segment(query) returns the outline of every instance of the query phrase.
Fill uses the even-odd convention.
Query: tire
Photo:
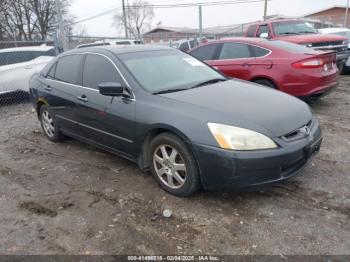
[[[56,119],[54,115],[47,105],[42,105],[40,108],[40,112],[39,117],[42,129],[45,135],[50,141],[55,142],[60,142],[64,140],[64,135],[60,132]]]
[[[277,89],[274,83],[271,81],[267,79],[257,79],[259,80],[255,80],[254,82],[261,85],[275,89]]]
[[[200,180],[197,165],[192,153],[183,141],[176,136],[170,133],[162,133],[153,139],[150,144],[148,152],[149,156],[151,173],[160,186],[169,193],[176,196],[185,197],[190,195],[197,191],[200,187]]]

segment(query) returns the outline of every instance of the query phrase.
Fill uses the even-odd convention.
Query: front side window
[[[197,48],[194,50],[190,52],[190,54],[199,59],[203,61],[208,60],[213,60],[215,59],[216,51],[217,53],[218,44],[209,44]]]
[[[50,79],[54,79],[55,77],[55,75],[57,63],[56,63],[50,68],[49,72],[48,72],[46,77]]]
[[[234,59],[247,58],[252,57],[252,55],[249,48],[249,45],[241,43],[225,43],[222,48],[221,52],[220,53],[219,59]]]
[[[143,88],[152,93],[155,93],[167,90],[186,89],[193,87],[200,83],[214,79],[226,79],[223,76],[207,65],[191,56],[185,53],[174,50],[169,50],[165,51],[139,52],[136,53],[122,54],[119,57],[133,76]]]
[[[63,57],[58,60],[56,68],[55,77],[56,80],[64,82],[73,84],[77,84],[79,77],[79,72],[81,61],[82,55],[77,54],[75,55],[68,55]]]
[[[106,82],[120,82],[121,80],[114,65],[106,58],[102,56],[98,55],[88,54],[85,61],[83,73],[83,86],[95,89],[98,89],[99,84]]]

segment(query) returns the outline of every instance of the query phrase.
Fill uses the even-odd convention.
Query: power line
[[[230,1],[207,1],[187,3],[167,4],[149,4],[140,6],[134,5],[129,5],[124,8],[129,9],[144,7],[161,8],[170,8],[191,7],[198,7],[199,5],[204,6],[212,6],[227,5],[244,4],[262,2],[266,0],[232,0]],[[122,8],[123,7],[119,5],[110,9],[96,14],[82,19],[80,19],[72,23],[65,25],[67,26],[65,27],[70,26],[95,19],[112,13]],[[269,0],[267,1],[271,1],[273,0]]]
[[[187,7],[191,7],[206,6],[225,5],[244,4],[260,2],[264,2],[266,0],[236,0],[232,1],[224,1],[218,2],[220,1],[206,2],[187,3],[169,4],[157,4],[137,5],[131,5],[128,7],[129,9],[136,8],[144,7],[161,8],[168,8]],[[267,0],[270,1],[272,0]]]

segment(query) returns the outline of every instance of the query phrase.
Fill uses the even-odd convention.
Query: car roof
[[[109,51],[117,55],[121,54],[130,53],[142,52],[149,51],[155,51],[170,50],[174,50],[173,48],[165,46],[144,45],[122,45],[118,46],[108,46],[90,47],[75,49],[68,51],[62,54],[71,54],[75,53],[76,54],[80,53],[84,53],[88,51],[90,52],[94,52]]]
[[[325,28],[319,29],[320,32],[325,33],[333,33],[342,32],[346,32],[350,31],[350,29],[348,28],[342,28],[338,27],[340,28]]]
[[[9,52],[13,52],[30,51],[48,51],[55,47],[52,46],[42,45],[40,46],[34,46],[20,47],[8,48],[4,49],[0,49],[0,53]]]

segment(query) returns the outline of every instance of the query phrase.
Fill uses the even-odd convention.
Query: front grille
[[[321,47],[334,46],[338,46],[343,44],[343,41],[328,41],[326,42],[312,43],[312,47]]]
[[[310,120],[307,124],[287,134],[283,136],[282,135],[282,139],[288,142],[290,142],[295,141],[300,139],[305,138],[306,134],[306,130],[310,130],[308,131],[311,132],[312,124],[312,120]]]

